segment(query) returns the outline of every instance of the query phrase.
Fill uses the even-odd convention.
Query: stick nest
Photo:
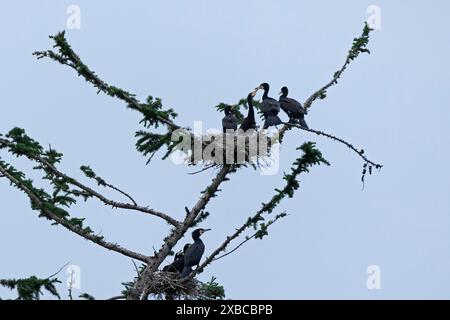
[[[166,299],[167,300],[182,299],[193,300],[202,299],[203,294],[202,293],[203,283],[195,279],[182,279],[178,273],[159,271],[151,274],[146,282],[146,287],[145,294],[148,298],[152,298],[160,300]]]

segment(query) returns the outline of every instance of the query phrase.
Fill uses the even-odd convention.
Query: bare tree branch
[[[70,262],[68,262],[62,266],[58,271],[47,277],[47,279],[53,278],[53,277],[57,275],[68,265],[69,265]]]

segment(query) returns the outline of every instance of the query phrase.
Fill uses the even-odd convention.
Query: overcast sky
[[[185,206],[191,207],[215,173],[210,171],[197,175],[187,175],[194,169],[160,160],[161,152],[149,166],[134,147],[134,132],[139,129],[140,117],[121,102],[101,94],[67,68],[47,60],[37,61],[30,53],[53,46],[47,36],[66,28],[67,6],[75,3],[81,10],[81,30],[67,30],[67,38],[88,66],[107,82],[135,93],[143,101],[149,94],[162,98],[165,107],[174,107],[179,114],[178,123],[192,128],[195,120],[201,120],[205,129],[219,127],[222,116],[213,107],[220,102],[235,103],[262,82],[270,82],[274,97],[282,86],[289,85],[292,96],[302,101],[326,82],[342,64],[353,39],[361,33],[369,4],[381,8],[381,29],[373,32],[369,46],[372,55],[362,55],[347,70],[338,86],[329,90],[327,99],[314,104],[307,118],[310,127],[335,134],[366,150],[367,156],[386,165],[381,172],[368,177],[363,192],[361,181],[362,161],[344,146],[304,132],[289,132],[280,151],[281,169],[277,175],[263,176],[251,169],[242,169],[219,188],[223,191],[206,208],[212,215],[202,226],[214,229],[204,236],[207,254],[272,196],[274,187],[283,186],[282,173],[299,154],[295,148],[306,141],[314,141],[332,165],[313,168],[309,174],[301,177],[301,186],[294,199],[285,200],[277,211],[286,210],[290,215],[272,227],[268,238],[250,242],[235,253],[210,266],[199,278],[205,282],[213,276],[226,288],[227,298],[282,299],[336,299],[450,298],[450,151],[450,114],[448,18],[450,5],[448,1],[363,1],[226,1],[76,1],[3,1],[0,13],[0,33],[2,45],[0,56],[1,83],[0,132],[4,134],[15,126],[23,127],[35,139],[64,153],[61,169],[87,182],[77,168],[87,163],[101,176],[132,194],[141,203],[182,219]],[[81,269],[81,288],[74,293],[88,292],[98,298],[114,296],[122,290],[121,282],[129,281],[136,274],[131,260],[116,253],[107,251],[37,216],[30,208],[26,196],[0,179],[0,278],[37,276],[46,277],[68,262]],[[156,218],[132,212],[114,211],[94,201],[78,204],[70,212],[75,216],[86,217],[86,223],[109,240],[150,255],[168,232],[168,226]],[[379,266],[381,273],[381,290],[369,290],[366,285],[368,266]],[[32,166],[26,161],[9,157],[3,150],[0,156],[29,173]],[[1,298],[14,296],[9,291],[0,289]],[[64,281],[68,276],[63,269],[59,276]],[[192,239],[185,237],[176,249]],[[61,284],[60,291],[66,297],[65,287]]]

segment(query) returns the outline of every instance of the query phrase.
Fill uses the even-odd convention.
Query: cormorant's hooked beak
[[[259,90],[265,89],[262,87],[264,86],[259,85],[261,86],[256,87],[255,89],[255,93]]]
[[[210,229],[202,229],[200,233],[200,235],[204,234],[206,232],[212,230]]]
[[[255,90],[251,92],[251,96],[254,97],[256,94],[258,90],[256,88]]]

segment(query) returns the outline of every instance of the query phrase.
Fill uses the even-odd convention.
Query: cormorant
[[[246,118],[243,121],[240,127],[240,129],[241,129],[245,132],[250,129],[254,129],[256,128],[256,124],[254,112],[253,103],[253,98],[256,94],[256,90],[255,90],[250,93],[249,94],[247,98],[248,108],[248,114]]]
[[[224,110],[225,113],[225,117],[222,119],[223,133],[226,133],[227,130],[237,130],[237,127],[238,121],[236,117],[232,112],[232,110],[231,106],[227,105]]]
[[[184,265],[184,256],[186,251],[190,244],[186,244],[183,249],[183,250],[175,254],[174,261],[169,265],[165,266],[162,270],[162,271],[175,273],[176,272],[180,273],[183,271]]]
[[[306,112],[301,103],[294,99],[287,97],[288,93],[288,89],[286,86],[281,89],[279,102],[282,110],[288,115],[291,121],[298,122],[300,126],[304,128],[309,129],[308,125],[304,119]]]
[[[193,231],[192,236],[194,243],[189,246],[186,251],[184,257],[184,267],[181,276],[183,278],[188,276],[192,271],[192,266],[198,266],[205,249],[204,244],[200,238],[203,233],[211,229],[204,229],[200,228]]]
[[[268,83],[264,83],[255,89],[259,90],[263,88],[264,92],[260,106],[260,109],[263,113],[265,118],[264,129],[271,127],[269,126],[274,126],[282,124],[281,120],[278,116],[280,109],[280,105],[278,101],[273,98],[269,97],[268,98],[268,94],[270,87]]]

